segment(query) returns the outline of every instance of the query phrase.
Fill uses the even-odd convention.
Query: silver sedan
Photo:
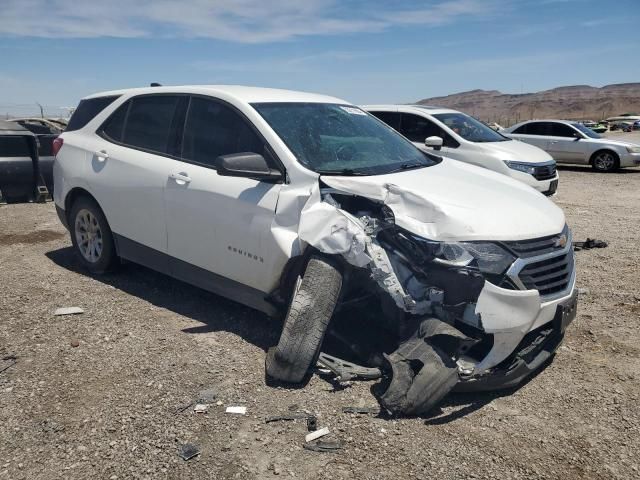
[[[559,163],[590,165],[597,171],[607,172],[614,171],[621,167],[640,166],[640,145],[622,141],[604,138],[578,122],[558,120],[532,120],[517,124],[500,132],[507,136],[536,146],[546,151]]]

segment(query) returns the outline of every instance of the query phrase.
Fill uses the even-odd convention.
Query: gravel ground
[[[277,476],[324,479],[485,478],[638,479],[640,366],[640,295],[638,287],[640,220],[640,169],[630,169],[614,174],[597,174],[586,168],[563,168],[557,203],[565,210],[576,239],[595,238],[608,240],[610,248],[577,252],[578,286],[586,290],[580,297],[579,313],[553,363],[519,389],[501,394],[452,395],[431,418],[390,419],[341,413],[344,406],[377,406],[370,382],[357,383],[341,389],[315,375],[304,389],[271,388],[265,384],[263,363],[266,348],[277,341],[279,323],[242,306],[134,265],[126,265],[121,273],[95,278],[82,273],[72,253],[68,236],[56,217],[53,204],[0,206],[0,479],[124,478],[270,478]],[[317,453],[302,449],[306,427],[304,421],[264,423],[267,417],[287,412],[292,405],[317,413],[319,426],[328,426],[345,447],[337,453]],[[197,414],[190,408],[180,411],[207,388],[217,393],[207,413]],[[178,448],[185,442],[197,444],[202,453],[187,462],[178,456]],[[80,306],[86,313],[73,316],[53,316],[55,309],[66,306]],[[224,414],[228,405],[247,406],[246,416]]]

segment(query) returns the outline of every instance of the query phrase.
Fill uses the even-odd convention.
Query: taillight
[[[59,137],[57,137],[53,140],[52,145],[52,152],[53,156],[57,156],[57,155],[63,144],[64,143],[63,138]]]

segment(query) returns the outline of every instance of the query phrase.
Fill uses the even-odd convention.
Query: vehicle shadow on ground
[[[259,312],[219,296],[133,263],[124,263],[118,272],[104,275],[94,275],[83,269],[76,257],[72,247],[65,247],[44,254],[57,265],[68,270],[94,279],[150,303],[201,323],[202,325],[185,328],[181,331],[186,333],[195,334],[223,331],[236,334],[265,351],[271,346],[276,345],[281,327],[277,321]]]
[[[585,172],[589,172],[595,175],[603,175],[620,174],[624,175],[631,174],[640,174],[640,168],[636,167],[629,167],[621,168],[614,172],[608,173],[599,172],[594,170],[591,166],[587,165],[582,166],[566,165],[562,165],[558,164],[557,167],[558,171]],[[562,177],[559,181],[562,182]]]

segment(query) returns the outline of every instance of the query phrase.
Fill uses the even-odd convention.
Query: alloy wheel
[[[613,169],[615,165],[615,160],[614,156],[610,153],[606,152],[602,152],[594,159],[594,163],[597,169],[603,171],[608,171]]]
[[[103,240],[102,231],[95,215],[90,211],[86,209],[82,209],[77,213],[75,221],[75,236],[79,251],[85,260],[91,263],[95,263],[99,261],[101,257],[103,248]]]

